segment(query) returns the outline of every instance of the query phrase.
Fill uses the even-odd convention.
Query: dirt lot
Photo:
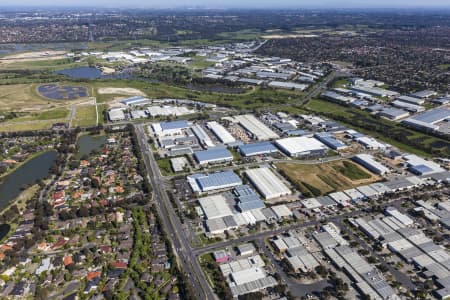
[[[99,88],[98,91],[99,94],[116,94],[121,95],[140,96],[147,96],[143,92],[137,89],[131,88],[120,88],[107,87],[103,88]]]
[[[381,180],[379,176],[370,173],[363,168],[349,160],[342,160],[328,163],[311,165],[291,163],[280,163],[276,165],[278,169],[286,175],[303,193],[308,190],[313,194],[317,196],[318,194],[323,195],[331,192],[343,190],[372,183]],[[344,161],[351,164],[351,168],[363,177],[367,177],[368,178],[356,179],[352,179],[344,175],[342,171],[338,170],[344,167]]]
[[[0,63],[5,64],[20,62],[30,61],[45,60],[54,60],[61,59],[65,58],[66,51],[41,51],[37,52],[30,52],[11,55],[3,57],[0,59]]]

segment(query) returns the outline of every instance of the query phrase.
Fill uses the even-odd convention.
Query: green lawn
[[[334,169],[352,180],[358,180],[371,178],[371,175],[365,172],[354,164],[348,161],[344,161],[342,165],[333,166]]]
[[[81,106],[77,106],[76,109],[75,117],[72,124],[72,127],[85,127],[96,126],[96,110],[94,105],[85,105]]]

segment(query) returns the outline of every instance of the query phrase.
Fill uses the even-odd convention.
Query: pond
[[[54,73],[64,75],[73,79],[127,79],[132,77],[130,73],[116,73],[108,75],[104,75],[100,69],[93,67],[76,67],[78,68],[73,68],[61,70]]]
[[[106,143],[107,139],[105,135],[95,135],[97,136],[89,135],[82,135],[82,136],[78,138],[77,144],[78,150],[77,157],[79,158],[83,156],[84,155],[89,155],[92,151],[100,149],[100,147]]]
[[[49,175],[52,166],[56,159],[56,151],[50,151],[42,154],[31,159],[11,173],[4,177],[0,184],[0,210],[9,205],[22,191],[24,186],[27,186],[33,184],[38,180],[43,179]]]
[[[9,232],[11,227],[9,226],[11,225],[5,224],[0,224],[0,240],[2,240]]]

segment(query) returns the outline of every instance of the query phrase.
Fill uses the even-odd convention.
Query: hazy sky
[[[368,7],[381,7],[385,8],[392,7],[403,7],[407,8],[416,7],[446,7],[450,8],[450,0],[348,0],[271,0],[171,0],[0,0],[0,6],[67,6],[78,7],[83,6],[106,7],[141,8],[168,8],[189,7],[218,8],[288,8],[292,8],[296,7],[301,8],[305,7],[326,8],[348,8],[355,7],[359,8]]]

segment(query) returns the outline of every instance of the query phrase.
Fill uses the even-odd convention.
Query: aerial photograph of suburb
[[[0,300],[450,300],[450,0],[0,0]]]

